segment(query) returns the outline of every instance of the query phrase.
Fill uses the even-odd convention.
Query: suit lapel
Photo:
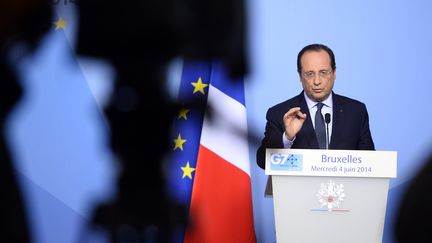
[[[334,93],[333,94],[333,112],[332,133],[329,147],[333,149],[338,142],[340,131],[342,127],[342,126],[338,124],[342,124],[341,122],[343,111],[343,106],[340,101],[339,96]]]

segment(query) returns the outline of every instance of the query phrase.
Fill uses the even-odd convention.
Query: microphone
[[[326,131],[327,129],[326,136],[326,149],[329,149],[329,142],[330,144],[329,137],[329,124],[331,120],[331,117],[329,113],[326,113],[325,115]]]

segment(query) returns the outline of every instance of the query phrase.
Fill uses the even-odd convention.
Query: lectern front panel
[[[289,176],[274,176],[272,177],[276,230],[276,238],[278,243],[312,243],[316,242],[323,243],[327,242],[336,243],[356,242],[363,243],[382,242],[383,231],[389,182],[388,178],[367,178],[333,177]]]

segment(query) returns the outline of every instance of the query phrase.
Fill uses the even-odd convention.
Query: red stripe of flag
[[[253,215],[250,176],[246,173],[205,147],[201,145],[200,146],[190,208],[190,223],[185,238],[185,243],[210,243],[214,242],[221,243],[239,243],[256,242],[253,223]]]

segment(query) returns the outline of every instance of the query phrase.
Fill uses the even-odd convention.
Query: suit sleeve
[[[365,105],[363,104],[362,114],[361,119],[361,127],[359,133],[359,139],[357,147],[358,150],[375,150],[374,143],[372,139],[372,138],[369,126],[369,118],[367,110]]]
[[[283,143],[282,138],[284,130],[282,123],[282,116],[278,115],[279,114],[268,109],[266,116],[266,121],[267,119],[265,130],[264,137],[259,148],[258,148],[256,156],[257,156],[257,163],[261,168],[265,169],[265,156],[266,148],[283,148]]]

